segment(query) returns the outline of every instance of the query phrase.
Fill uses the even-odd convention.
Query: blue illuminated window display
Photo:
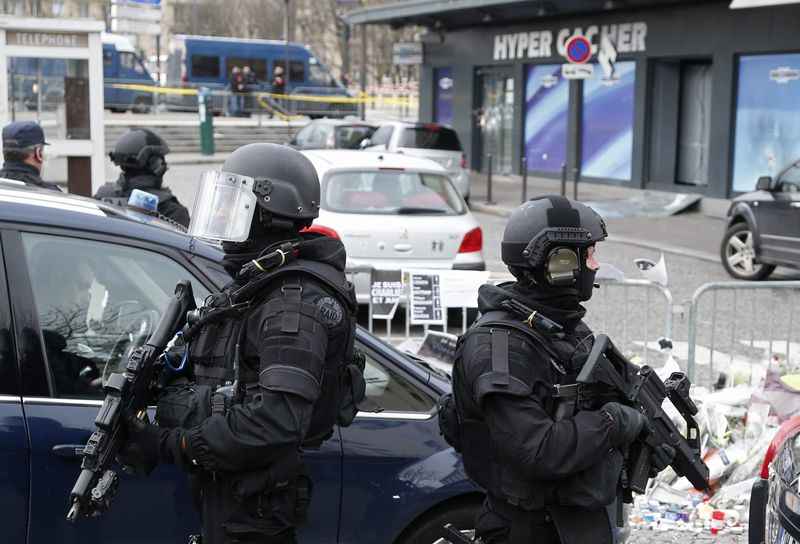
[[[569,82],[561,77],[561,64],[547,64],[527,67],[525,90],[525,120],[524,124],[525,144],[525,153],[528,171],[559,172],[562,164],[566,162],[568,117]]]
[[[634,101],[635,61],[622,61],[615,63],[612,78],[606,77],[600,65],[595,63],[593,76],[584,80],[583,100],[581,162],[581,176],[625,180],[629,181],[631,177]]]
[[[435,94],[435,122],[444,125],[452,125],[452,105],[453,85],[452,68],[440,68],[435,70],[435,79],[436,83]]]
[[[775,175],[790,162],[800,158],[800,82],[797,78],[800,73],[800,54],[777,54],[773,55],[752,55],[739,57],[739,61],[732,187],[734,191],[743,192],[754,190],[758,176]]]

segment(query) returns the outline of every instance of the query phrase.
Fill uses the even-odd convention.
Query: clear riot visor
[[[215,171],[202,171],[196,199],[188,229],[188,235],[214,241],[242,242],[248,238],[251,224],[257,205],[257,197],[253,191],[255,179],[231,173]]]

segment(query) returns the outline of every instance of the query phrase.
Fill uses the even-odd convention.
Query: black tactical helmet
[[[168,168],[164,157],[170,150],[165,140],[151,130],[142,128],[134,128],[127,131],[120,136],[109,156],[114,164],[118,165],[125,171],[141,171],[148,172],[158,177],[162,177]]]
[[[252,143],[236,149],[223,164],[222,171],[252,178],[256,181],[253,191],[258,197],[257,202],[261,210],[260,217],[262,224],[284,228],[300,228],[310,225],[319,214],[320,186],[316,170],[310,161],[298,151],[282,145],[267,143]]]
[[[518,279],[526,278],[540,285],[556,288],[577,288],[582,300],[589,300],[595,273],[586,269],[585,262],[588,247],[604,239],[607,235],[606,227],[601,217],[588,206],[561,196],[550,195],[536,198],[521,205],[508,220],[501,245],[501,259]]]

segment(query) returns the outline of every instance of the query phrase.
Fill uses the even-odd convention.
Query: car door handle
[[[85,446],[80,444],[61,444],[53,446],[52,451],[56,456],[70,458],[75,457],[79,457],[83,456]]]
[[[407,252],[412,250],[412,246],[411,244],[403,243],[399,243],[392,246],[395,251],[402,252]]]

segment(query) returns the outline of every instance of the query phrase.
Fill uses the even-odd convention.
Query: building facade
[[[354,13],[351,23],[427,24],[421,73],[420,120],[450,124],[458,131],[474,169],[486,171],[490,153],[493,172],[519,174],[525,167],[531,175],[559,178],[564,167],[568,179],[723,197],[754,189],[757,176],[775,174],[789,162],[800,159],[800,42],[797,38],[800,4],[733,10],[731,1],[655,2],[597,2],[598,9],[586,10],[586,3],[563,0],[560,12],[542,2],[462,2],[435,2],[406,4],[405,12],[371,8]],[[439,11],[431,10],[431,4],[441,4]],[[419,14],[409,12],[415,5]]]

